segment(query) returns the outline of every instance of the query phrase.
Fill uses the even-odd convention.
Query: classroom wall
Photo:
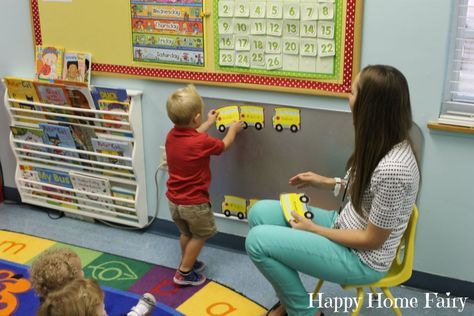
[[[424,140],[422,168],[422,185],[418,200],[420,216],[416,242],[415,269],[427,273],[474,282],[472,267],[474,260],[474,250],[471,242],[474,238],[474,232],[468,224],[474,222],[474,209],[472,180],[474,176],[472,161],[474,155],[473,136],[431,131],[426,128],[426,123],[438,116],[445,78],[452,9],[452,2],[444,0],[365,0],[364,7],[361,62],[362,66],[379,63],[390,64],[400,69],[406,76],[410,85],[414,119],[421,129]],[[155,207],[153,174],[158,164],[159,150],[171,125],[167,118],[164,106],[166,95],[182,85],[141,80],[100,77],[94,76],[92,84],[124,87],[143,91],[143,116],[149,207],[150,215]],[[32,35],[28,1],[4,0],[0,2],[0,77],[10,75],[32,77],[34,69]],[[285,105],[297,105],[310,108],[338,111],[344,116],[349,111],[346,100],[329,98],[234,89],[221,87],[197,86],[203,97],[213,98],[218,97],[227,99]],[[8,121],[5,110],[0,105],[0,157],[4,170],[6,187],[15,187],[14,178],[15,162],[8,143]],[[229,234],[246,235],[246,226],[242,223],[219,219],[220,230]],[[163,191],[160,195],[160,218],[169,218]],[[333,155],[344,154],[335,147]],[[163,174],[161,182],[167,178]]]

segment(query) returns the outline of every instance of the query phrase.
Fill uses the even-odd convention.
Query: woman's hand
[[[311,232],[315,232],[315,229],[317,225],[309,219],[300,215],[292,210],[291,215],[293,216],[294,220],[290,220],[290,223],[291,227],[300,230]]]
[[[305,172],[296,175],[289,180],[289,184],[295,186],[299,189],[309,186],[322,189],[333,189],[336,181],[332,178],[325,177],[312,172]]]

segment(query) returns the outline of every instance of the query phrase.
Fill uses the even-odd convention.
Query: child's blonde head
[[[39,256],[33,263],[30,269],[30,278],[32,286],[39,296],[39,297],[44,299],[48,294],[50,292],[60,289],[73,280],[81,278],[84,276],[81,268],[81,261],[78,255],[70,249],[66,248],[55,248],[46,251]]]
[[[82,316],[101,316],[105,315],[104,304],[104,293],[95,280],[89,279],[77,279],[72,281],[59,290],[49,293],[44,302],[42,303],[38,312],[38,316],[63,316],[67,315]]]
[[[170,119],[174,124],[180,126],[189,125],[194,117],[198,114],[202,113],[204,103],[202,99],[198,93],[194,85],[190,84],[184,88],[179,89],[175,91],[168,97],[167,104],[167,112]]]

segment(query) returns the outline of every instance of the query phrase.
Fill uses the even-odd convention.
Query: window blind
[[[439,123],[464,126],[470,127],[474,127],[474,0],[457,0],[457,4],[455,33],[453,33],[454,39],[453,51],[450,59],[450,76],[447,87],[446,96],[439,118]]]

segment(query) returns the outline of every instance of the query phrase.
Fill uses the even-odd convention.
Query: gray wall
[[[472,184],[474,173],[472,162],[474,155],[473,136],[430,131],[426,127],[427,122],[437,117],[439,112],[445,78],[453,1],[441,0],[365,0],[364,7],[361,62],[362,66],[379,63],[390,64],[400,69],[406,76],[410,85],[415,122],[420,126],[424,140],[422,170],[423,181],[419,197],[420,219],[417,233],[415,263],[415,269],[424,272],[474,282],[472,268],[474,261],[474,247],[471,242],[474,238],[474,230],[468,225],[474,222],[474,190]],[[150,214],[155,207],[153,173],[159,162],[159,146],[163,144],[167,132],[171,127],[164,107],[166,96],[181,85],[140,80],[111,78],[94,76],[93,83],[99,85],[120,86],[144,91],[143,102],[143,120],[145,132],[145,150]],[[31,26],[28,1],[4,0],[0,2],[0,36],[3,45],[0,54],[0,76],[10,75],[32,77],[34,68]],[[199,93],[208,98],[217,98],[282,105],[296,105],[308,108],[333,111],[328,116],[342,123],[341,130],[347,131],[348,127],[343,122],[348,115],[347,100],[321,97],[203,86],[198,86]],[[0,158],[4,168],[7,186],[14,187],[14,160],[8,145],[8,122],[4,108],[0,107]],[[342,170],[342,166],[324,166],[323,160],[327,158],[326,164],[346,161],[347,148],[338,146],[336,142],[327,145],[329,149],[319,152],[316,160],[321,161],[311,169],[318,171]],[[246,224],[219,218],[218,223],[220,231],[238,235],[246,235]],[[316,135],[314,142],[337,140],[338,128]],[[169,218],[166,202],[162,193],[159,201],[161,218]],[[216,182],[225,181],[218,173],[213,176]],[[294,165],[294,169],[309,167],[305,165]],[[301,149],[305,144],[297,143]]]

